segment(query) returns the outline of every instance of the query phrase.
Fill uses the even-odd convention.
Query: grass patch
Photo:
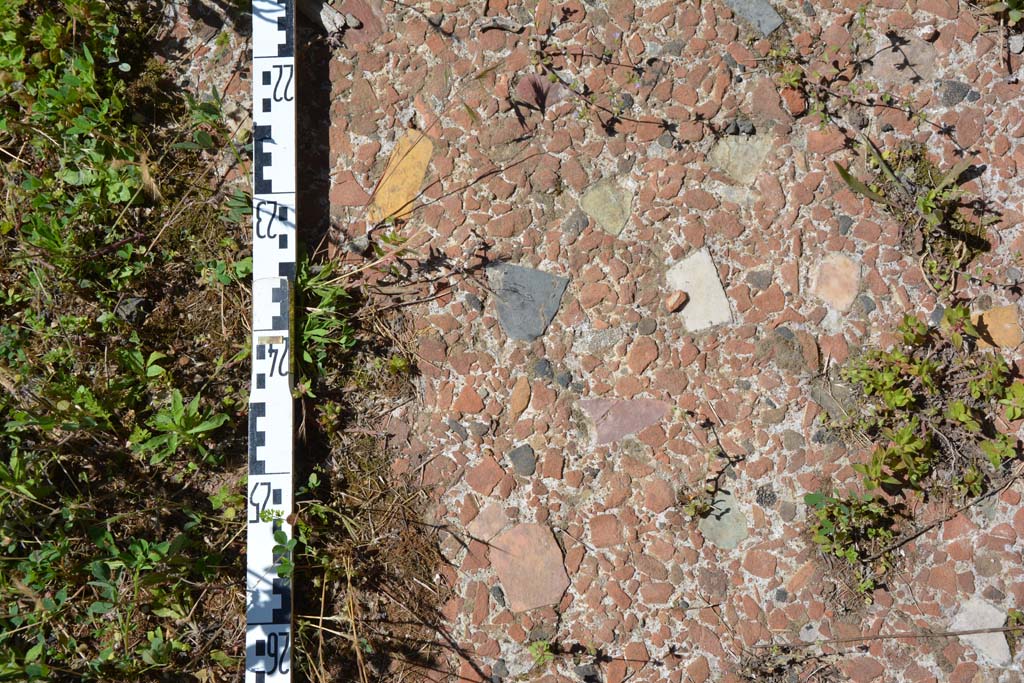
[[[244,227],[223,212],[212,186],[212,157],[231,140],[215,99],[191,103],[167,96],[166,71],[150,56],[146,33],[157,20],[155,7],[136,9],[90,0],[11,0],[0,7],[0,150],[5,159],[0,208],[0,400],[0,541],[5,552],[0,580],[0,679],[70,681],[217,678],[237,670],[239,621],[245,602],[232,580],[242,575],[240,531],[244,517],[230,493],[245,440],[243,421],[247,377],[245,331],[232,309],[247,307],[248,293],[236,255]],[[233,277],[208,277],[211,264],[224,263]]]
[[[216,168],[248,164],[247,133],[226,126],[219,96],[169,95],[176,63],[161,64],[153,56],[150,29],[159,23],[160,2],[133,6],[89,0],[11,0],[0,4],[0,151],[6,170],[0,186],[0,425],[0,680],[67,681],[236,680],[244,661],[245,481],[251,260],[248,255],[250,201],[246,189],[223,187]],[[335,680],[356,670],[367,680],[409,667],[435,666],[436,545],[432,528],[419,523],[423,503],[415,487],[396,482],[379,420],[408,384],[409,363],[372,339],[355,355],[357,303],[331,264],[300,258],[297,286],[301,415],[295,556],[297,635],[294,655],[297,671],[312,680]],[[365,380],[362,393],[350,392],[354,367]]]

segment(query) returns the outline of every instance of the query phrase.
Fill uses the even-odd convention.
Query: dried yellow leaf
[[[391,218],[405,218],[410,214],[426,173],[433,149],[431,140],[417,130],[410,129],[398,141],[390,156],[369,208],[367,216],[372,223],[378,223]]]

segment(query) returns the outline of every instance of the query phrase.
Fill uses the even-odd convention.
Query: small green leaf
[[[835,161],[835,166],[841,177],[851,190],[864,196],[876,202],[888,205],[890,203],[883,196],[872,190],[863,182],[851,174],[848,169]]]
[[[816,507],[823,503],[826,497],[825,495],[819,492],[813,492],[805,494],[804,499],[805,504],[812,507]]]
[[[25,662],[30,663],[34,662],[40,658],[44,651],[45,646],[45,642],[39,642],[28,650],[25,655]]]
[[[111,611],[114,607],[113,602],[97,601],[91,604],[88,609],[88,613],[95,616],[103,615]]]

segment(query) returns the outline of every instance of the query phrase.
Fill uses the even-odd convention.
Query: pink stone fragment
[[[662,419],[669,409],[669,404],[663,401],[652,399],[634,399],[630,400],[614,399],[585,399],[580,401],[580,405],[594,423],[596,430],[596,443],[600,445],[620,440],[624,437],[638,432]]]
[[[513,612],[521,612],[558,603],[570,583],[564,567],[561,551],[550,529],[540,524],[519,524],[494,538],[490,549],[491,563],[497,574]]]

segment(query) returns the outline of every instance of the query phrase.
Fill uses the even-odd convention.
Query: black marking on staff
[[[272,303],[278,303],[280,313],[272,318],[272,330],[285,330],[289,329],[289,311],[288,290],[287,286],[273,287],[272,294]]]
[[[279,578],[274,578],[272,581],[272,593],[280,598],[281,603],[281,607],[272,609],[272,619],[275,624],[289,624],[291,620],[291,587],[289,579]]]
[[[289,339],[285,338],[282,345],[282,349],[277,349],[274,344],[271,344],[268,350],[271,358],[270,376],[287,376],[289,373],[288,356],[289,350]]]
[[[292,91],[292,85],[294,73],[294,66],[289,64],[283,65],[274,65],[273,69],[277,72],[272,96],[273,102],[290,102],[294,100],[294,95]]]
[[[271,660],[271,665],[266,673],[273,673],[278,670],[283,674],[289,673],[285,666],[289,645],[289,634],[285,632],[280,633],[270,632],[267,636],[266,640],[257,640],[255,646],[255,653],[257,657],[269,657]]]
[[[265,474],[265,462],[257,458],[257,448],[265,446],[266,440],[266,433],[257,429],[257,418],[265,417],[266,413],[266,404],[262,402],[258,403],[251,403],[249,413],[249,474],[254,475],[258,475]]]
[[[265,683],[266,677],[266,673],[261,671],[255,672],[255,683]]]
[[[279,276],[288,278],[290,281],[294,281],[296,273],[296,266],[295,262],[283,262],[279,264]]]
[[[255,125],[253,134],[254,154],[254,194],[269,194],[273,192],[272,180],[263,176],[266,168],[272,165],[272,153],[264,150],[265,141],[272,140],[272,131],[270,125]]]
[[[294,56],[294,0],[278,0],[278,3],[284,5],[285,11],[284,17],[278,17],[278,31],[285,31],[285,42],[278,45],[278,57],[290,57]]]
[[[258,373],[256,377],[256,389],[266,389],[266,373]]]
[[[271,112],[274,102],[294,102],[293,84],[294,74],[294,66],[289,64],[270,65],[270,69],[261,72],[261,81],[263,86],[269,86],[273,84],[272,98],[263,98],[262,103],[263,112]]]
[[[258,344],[256,348],[256,360],[264,360],[266,357],[266,345],[262,344]]]
[[[259,200],[256,209],[255,234],[257,238],[262,239],[268,238],[272,239],[278,236],[274,229],[274,223],[278,220],[286,220],[287,214],[287,207],[279,206],[278,202],[273,200]]]
[[[262,512],[267,509],[268,504],[272,498],[274,492],[279,494],[280,488],[272,492],[271,485],[267,482],[258,482],[253,485],[249,498],[250,505],[255,508],[254,515],[247,520],[251,523],[258,523],[262,521],[261,516]],[[263,492],[261,501],[260,494],[261,488]]]

